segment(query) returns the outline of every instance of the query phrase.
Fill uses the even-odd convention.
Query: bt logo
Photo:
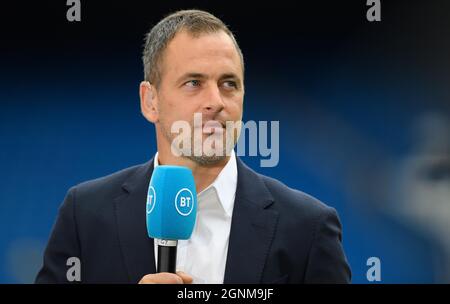
[[[178,192],[175,198],[175,206],[178,213],[183,216],[187,216],[192,212],[194,205],[194,198],[192,193],[188,188],[184,188],[179,191]]]
[[[153,210],[155,206],[156,202],[156,193],[154,188],[152,187],[154,186],[150,186],[148,192],[146,208],[147,214],[150,214]]]

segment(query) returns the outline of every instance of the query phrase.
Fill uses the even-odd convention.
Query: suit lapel
[[[277,212],[268,208],[273,202],[273,198],[259,175],[247,167],[237,157],[238,173],[238,181],[230,235],[227,259],[225,273],[224,283],[261,283],[262,275],[276,227],[278,216]]]
[[[120,245],[125,265],[128,271],[129,281],[136,284],[144,275],[156,272],[153,239],[148,238],[146,226],[146,202],[147,190],[153,169],[153,162],[152,160],[137,168],[132,176],[128,178],[122,186],[122,194],[114,200]]]

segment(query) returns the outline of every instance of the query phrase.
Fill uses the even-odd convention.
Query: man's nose
[[[221,111],[222,111],[225,106],[225,105],[222,94],[221,95],[220,88],[216,85],[211,85],[208,90],[207,96],[205,96],[205,102],[203,106],[203,111],[209,114],[215,114]]]

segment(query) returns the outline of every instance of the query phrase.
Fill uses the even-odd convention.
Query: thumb
[[[177,271],[177,275],[181,277],[181,278],[185,284],[192,284],[193,280],[193,277],[190,275],[182,271]]]

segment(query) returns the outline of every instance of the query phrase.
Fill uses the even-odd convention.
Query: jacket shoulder
[[[313,196],[299,190],[291,188],[278,180],[261,174],[258,174],[273,197],[278,209],[283,211],[316,217],[318,217],[326,213],[334,213],[336,210]]]
[[[69,192],[73,193],[74,199],[79,207],[89,201],[89,208],[100,204],[109,203],[114,199],[123,193],[122,187],[127,180],[138,173],[146,170],[150,162],[148,162],[143,164],[132,166],[102,177],[86,181],[72,187]]]

